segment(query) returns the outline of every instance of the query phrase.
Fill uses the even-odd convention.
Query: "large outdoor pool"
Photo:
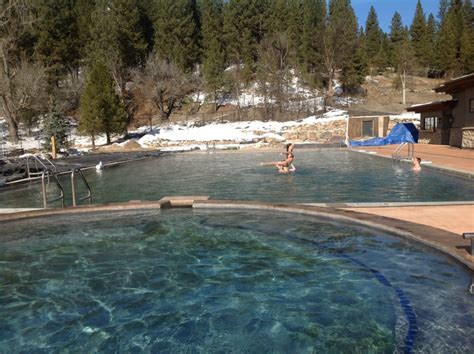
[[[474,312],[473,299],[466,290],[470,274],[457,263],[397,237],[346,225],[334,225],[324,220],[306,216],[247,211],[208,212],[182,210],[126,212],[26,220],[2,223],[0,265],[0,352],[253,352],[257,353],[276,352],[320,353],[337,352],[383,353],[406,352],[471,352],[474,345]]]
[[[298,172],[290,175],[282,175],[277,173],[275,168],[259,166],[261,162],[278,160],[282,158],[276,152],[238,152],[170,154],[157,158],[138,161],[111,168],[106,168],[98,173],[94,170],[88,172],[86,176],[92,188],[94,203],[116,202],[134,200],[157,200],[164,196],[181,195],[207,195],[215,199],[256,200],[274,202],[326,203],[333,202],[429,202],[474,200],[474,184],[472,180],[454,176],[425,167],[421,172],[413,172],[407,163],[393,164],[390,160],[339,149],[297,149],[295,164]],[[30,184],[19,188],[0,192],[0,207],[42,207],[41,189],[39,184]],[[66,193],[70,194],[69,180],[64,181]],[[54,186],[50,186],[52,196],[54,193]]]

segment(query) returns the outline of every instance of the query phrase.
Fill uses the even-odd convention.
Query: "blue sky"
[[[395,11],[398,11],[401,15],[404,25],[411,25],[414,16],[417,0],[352,0],[352,5],[358,18],[359,26],[364,26],[371,6],[374,6],[378,17],[379,23],[383,31],[388,32],[390,29],[391,20]],[[421,0],[421,3],[426,16],[428,16],[430,12],[436,17],[438,12],[439,0]]]

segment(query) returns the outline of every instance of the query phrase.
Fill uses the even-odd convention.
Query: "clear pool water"
[[[164,196],[179,195],[208,195],[215,199],[256,200],[274,202],[303,202],[307,203],[328,202],[412,202],[453,201],[474,200],[474,181],[458,177],[427,168],[418,173],[412,171],[409,164],[404,163],[393,166],[390,160],[339,149],[298,149],[296,155],[297,173],[290,175],[277,174],[275,167],[260,167],[260,162],[277,160],[281,157],[275,152],[218,153],[172,154],[153,159],[139,161],[103,170],[98,174],[95,170],[88,172],[87,176],[93,191],[93,203],[116,202],[134,200],[157,200]],[[14,190],[0,192],[0,206],[19,207],[41,207],[42,199],[39,185],[31,184]],[[70,194],[69,180],[64,180],[65,188],[68,195]],[[52,185],[52,196],[55,191]]]
[[[474,348],[474,300],[467,292],[469,273],[450,259],[393,236],[349,226],[333,225],[323,220],[295,215],[243,211],[206,213],[187,210],[171,210],[87,215],[72,218],[59,217],[2,224],[2,250],[0,260],[0,352],[246,352],[262,353],[271,352],[325,353],[330,352],[467,352]]]

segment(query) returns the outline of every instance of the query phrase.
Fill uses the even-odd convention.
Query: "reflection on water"
[[[279,153],[266,152],[197,154],[173,154],[154,159],[139,161],[103,170],[99,175],[95,170],[89,171],[86,175],[93,191],[93,203],[115,202],[133,200],[156,200],[164,196],[179,195],[208,195],[213,198],[228,199],[257,200],[275,202],[388,202],[474,200],[474,185],[471,180],[461,178],[426,168],[415,174],[408,163],[392,164],[390,160],[337,149],[303,150],[295,150],[297,172],[289,175],[278,174],[275,168],[259,166],[261,162],[276,160],[280,158]],[[0,206],[41,206],[40,189],[38,185],[29,185],[26,190],[0,192]],[[70,190],[68,178],[64,182],[66,192]]]

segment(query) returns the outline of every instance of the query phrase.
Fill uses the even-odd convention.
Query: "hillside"
[[[350,115],[358,116],[363,115],[392,114],[401,114],[407,107],[412,105],[440,100],[449,99],[451,96],[434,92],[433,88],[439,85],[446,80],[438,79],[431,79],[423,77],[412,77],[409,81],[409,88],[406,94],[407,104],[405,105],[402,104],[402,92],[393,88],[393,77],[378,75],[379,76],[368,77],[363,87],[366,90],[367,94],[360,103],[352,104],[348,109]]]

